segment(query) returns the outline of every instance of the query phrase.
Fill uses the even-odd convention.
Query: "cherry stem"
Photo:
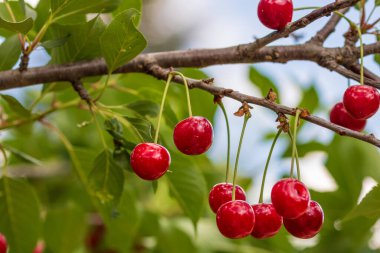
[[[173,77],[173,74],[171,73],[169,73],[166,83],[165,88],[164,90],[162,99],[160,109],[157,126],[155,134],[154,143],[158,144],[158,139],[159,135],[160,125],[163,113],[164,106],[167,95],[168,89],[171,81]]]
[[[269,165],[270,160],[272,155],[273,150],[277,141],[279,137],[282,132],[282,129],[279,129],[274,139],[272,144],[267,158],[265,167],[262,178],[261,188],[260,192],[259,203],[263,203],[263,195],[265,183],[267,172]]]
[[[187,100],[188,107],[189,117],[192,117],[192,113],[190,97],[189,88],[188,84],[187,79],[181,72],[173,71],[172,72],[172,73],[178,75],[182,77],[184,84],[186,92]]]
[[[236,200],[235,199],[235,195],[236,189],[235,190],[236,184],[237,172],[238,168],[238,164],[241,148],[243,140],[244,134],[246,127],[248,121],[251,116],[249,112],[244,114],[244,121],[243,125],[239,142],[237,153],[234,170],[233,179],[233,184],[232,201]]]
[[[291,179],[293,177],[294,163],[295,156],[296,150],[296,141],[297,127],[299,118],[301,111],[297,109],[296,112],[294,124],[293,136],[292,141],[292,153],[291,166],[290,175]]]
[[[358,26],[356,26],[357,31],[358,33],[360,44],[360,84],[364,84],[364,52],[362,36],[361,28]]]
[[[224,105],[222,101],[221,101],[217,103],[220,107],[223,113],[225,119],[227,131],[227,157],[226,170],[226,174],[225,181],[227,184],[229,176],[230,162],[230,129],[229,122],[226,110],[225,109]]]
[[[301,180],[301,176],[300,169],[299,159],[297,147],[296,146],[295,156],[296,160],[297,174],[297,179],[300,180]],[[291,133],[289,131],[288,134],[292,142],[293,142],[293,138]]]
[[[322,7],[314,6],[310,6],[308,7],[304,7],[294,8],[293,11],[310,10],[308,9],[318,9]]]
[[[3,156],[3,167],[2,165],[4,176],[7,176],[8,172],[7,174],[8,159],[4,148],[0,143],[0,151]]]

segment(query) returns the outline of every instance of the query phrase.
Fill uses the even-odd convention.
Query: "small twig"
[[[92,102],[92,101],[90,96],[86,89],[85,89],[81,80],[79,79],[75,79],[77,80],[71,81],[72,85],[72,86],[82,100],[86,101],[86,102],[90,107]]]

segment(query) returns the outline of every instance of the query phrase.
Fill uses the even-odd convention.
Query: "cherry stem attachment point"
[[[262,178],[261,188],[260,192],[259,203],[263,203],[263,195],[265,183],[267,172],[269,165],[270,160],[273,152],[273,150],[279,137],[282,132],[282,129],[279,129],[274,139],[272,144],[267,158],[265,167]]]
[[[295,117],[294,126],[292,142],[292,153],[291,166],[290,175],[291,179],[293,177],[294,163],[295,156],[296,152],[296,140],[297,130],[299,118],[301,111],[298,109],[296,109],[296,113]]]
[[[158,141],[159,133],[161,121],[163,113],[164,106],[167,95],[168,89],[171,81],[173,77],[173,74],[171,73],[169,73],[165,86],[161,103],[159,115],[157,125],[155,134],[154,143],[156,143],[157,145]]]
[[[187,100],[188,107],[189,117],[192,117],[192,113],[190,97],[189,88],[188,84],[187,79],[181,72],[174,71],[170,72],[173,73],[173,74],[181,76],[183,80],[186,92]]]
[[[223,113],[225,119],[227,131],[227,154],[226,171],[225,181],[227,184],[229,176],[230,162],[230,129],[229,122],[226,110],[225,109],[224,105],[222,101],[218,102],[218,104],[220,107]]]
[[[238,166],[239,158],[242,144],[243,140],[244,134],[246,127],[248,121],[251,116],[249,112],[246,112],[244,116],[244,121],[242,129],[238,147],[235,164],[233,178],[233,186],[232,197],[232,201],[236,200],[235,199],[236,187],[236,182]]]

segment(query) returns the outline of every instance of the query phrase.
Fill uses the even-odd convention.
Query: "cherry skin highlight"
[[[272,203],[277,213],[283,217],[283,218],[292,219],[296,218],[302,215],[307,209],[309,205],[310,197],[309,191],[305,185],[301,182],[295,179],[291,178],[287,178],[279,181],[273,186],[271,193],[271,197]]]
[[[247,202],[240,200],[234,200],[236,201],[231,201],[224,204],[218,209],[216,217],[217,226],[222,235],[228,238],[232,239],[236,239],[245,237],[251,234],[254,227],[255,221],[255,215],[253,210],[251,206]]]
[[[304,239],[308,239],[313,237],[318,234],[322,227],[324,219],[324,215],[323,211],[321,207],[317,202],[311,201],[309,206],[307,210],[304,214],[299,217],[295,219],[284,219],[284,225],[287,231],[294,236],[300,238]]]
[[[293,12],[293,5],[292,0],[260,0],[257,11],[258,17],[262,24],[271,29],[278,30],[282,29],[292,20]]]
[[[132,168],[137,175],[141,178],[145,180],[155,180],[161,177],[169,169],[171,159],[168,150],[164,147],[158,144],[152,143],[139,143],[133,150],[131,154],[130,163]]]
[[[217,213],[218,209],[225,203],[231,201],[232,201],[232,197],[233,185],[230,183],[221,183],[214,185],[209,194],[209,203],[210,207],[214,213]],[[237,200],[241,200],[245,201],[246,200],[246,196],[244,191],[240,186],[236,185],[235,188],[235,199]]]
[[[363,130],[366,124],[366,120],[359,120],[352,117],[346,110],[342,102],[338,102],[332,109],[330,113],[330,120],[331,122],[336,124],[350,129],[355,131],[359,131],[359,132]]]
[[[5,253],[7,252],[7,248],[8,248],[7,242],[4,236],[5,235],[0,234],[0,253]]]
[[[253,230],[251,234],[254,237],[258,239],[263,239],[271,237],[278,233],[282,225],[283,219],[276,211],[272,204],[266,204],[262,203],[258,204],[252,206],[255,214],[255,225]]]
[[[187,155],[197,155],[201,154],[205,152],[209,149],[212,144],[213,138],[213,128],[210,122],[206,118],[198,116],[194,116],[183,120],[176,125],[174,129],[173,137],[176,147],[183,153]]]
[[[369,118],[375,114],[378,110],[380,103],[380,94],[377,89],[367,85],[355,85],[349,87],[345,92],[343,98],[343,102],[344,106],[348,113],[356,119],[364,120]]]

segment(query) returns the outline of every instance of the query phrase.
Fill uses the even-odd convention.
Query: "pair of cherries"
[[[257,11],[258,17],[262,24],[271,29],[278,30],[282,30],[292,20],[293,12],[293,5],[292,0],[260,0]]]
[[[356,131],[362,131],[366,124],[366,120],[373,116],[377,112],[379,108],[380,102],[380,95],[377,89],[367,85],[355,85],[348,88],[345,92],[343,97],[343,101],[336,104],[332,109],[330,113],[330,121],[336,124],[350,129]]]
[[[206,118],[198,116],[193,116],[179,122],[174,129],[173,136],[174,142],[179,151],[187,155],[198,155],[207,151],[211,146],[213,138],[213,129],[211,123]],[[165,174],[170,165],[171,159],[168,151],[164,146],[154,143],[140,143],[132,150],[130,161],[131,166],[136,174],[141,178],[145,180],[156,180]]]
[[[318,203],[314,201],[310,201],[310,195],[306,185],[295,179],[287,178],[279,181],[273,186],[271,194],[272,204],[260,203],[252,206],[247,203],[244,191],[240,186],[235,186],[235,200],[232,202],[232,184],[226,183],[221,183],[214,186],[211,190],[209,196],[209,203],[211,208],[216,215],[216,220],[219,231],[227,238],[236,239],[245,237],[251,235],[258,239],[268,238],[274,236],[280,229],[283,223],[288,232],[296,237],[306,239],[314,237],[320,230],[322,226],[324,217],[322,209]]]
[[[0,234],[0,253],[7,253],[8,247],[7,242],[4,236],[5,235]],[[38,243],[36,247],[33,252],[34,253],[42,253],[44,250],[44,244],[42,243]]]

